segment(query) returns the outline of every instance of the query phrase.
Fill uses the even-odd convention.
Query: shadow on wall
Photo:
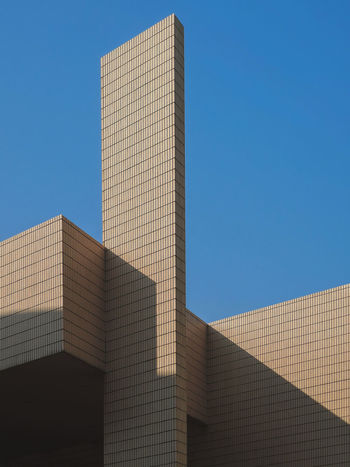
[[[0,465],[8,467],[64,466],[63,458],[73,467],[102,466],[103,439],[105,443],[105,457],[107,465],[134,458],[135,466],[154,457],[160,466],[165,451],[168,460],[176,422],[176,408],[172,402],[176,376],[158,376],[162,367],[169,369],[168,341],[157,333],[157,324],[167,326],[169,314],[157,316],[157,309],[166,295],[157,294],[157,285],[149,278],[112,253],[106,252],[107,305],[106,324],[106,364],[105,385],[102,372],[63,352],[0,372]],[[188,419],[188,466],[193,467],[237,466],[252,467],[285,466],[350,466],[350,426],[220,333],[208,327],[208,427],[191,418]],[[105,412],[103,420],[103,387],[104,389]],[[33,320],[35,314],[28,313],[28,320]],[[46,309],[43,313],[57,313]]]
[[[173,402],[175,375],[159,376],[159,372],[163,367],[169,370],[169,357],[166,337],[157,335],[157,324],[167,325],[167,313],[157,318],[157,290],[154,282],[107,249],[105,278],[107,283],[106,300],[106,374],[63,351],[0,371],[0,467],[57,467],[68,464],[73,467],[103,466],[103,443],[106,463],[120,462],[124,459],[134,459],[136,465],[156,457],[159,466],[169,458],[169,452],[174,451],[175,438],[169,434],[176,428],[176,408]],[[40,310],[39,313],[20,312],[21,316],[18,333],[28,332],[35,327],[37,337],[33,339],[33,347],[54,345],[57,339],[54,322],[60,319],[60,314],[55,310]],[[12,322],[3,313],[3,323]],[[21,349],[30,349],[30,341]],[[50,328],[55,337],[50,339]],[[14,344],[10,338],[8,345]]]
[[[103,467],[103,372],[64,352],[60,352],[31,362],[1,371],[0,378],[0,467],[60,467],[64,465],[71,465],[75,467]]]
[[[35,309],[14,312],[10,313],[4,306],[0,312],[0,467],[43,466],[59,467],[70,464],[76,467],[103,466],[103,388],[104,372],[73,356],[70,352],[74,345],[77,352],[84,356],[84,352],[90,352],[96,339],[96,320],[93,313],[84,307],[83,301],[74,308],[71,295],[66,310],[67,321],[62,314],[62,309],[50,308],[42,304]],[[50,294],[55,298],[60,294],[52,286],[52,279],[50,288],[45,286],[45,281],[39,282],[43,296],[38,296],[31,300],[31,296],[25,296],[25,288],[19,296],[23,301],[20,305],[29,306]],[[74,291],[75,298],[82,294],[82,288],[77,286]],[[71,322],[82,323],[82,329],[71,326]],[[63,334],[62,329],[69,330],[69,334]],[[69,287],[64,284],[66,292]],[[89,298],[84,297],[85,304]],[[71,285],[73,281],[66,281]],[[70,347],[66,348],[68,342]]]
[[[191,420],[189,429],[188,448],[188,466],[193,467],[235,466],[254,467],[283,466],[350,466],[350,426],[234,343],[212,328],[209,328],[208,393],[208,407],[209,423],[208,428]]]
[[[169,369],[170,358],[175,363],[173,356],[168,354],[169,348],[165,333],[170,313],[159,314],[163,304],[168,300],[166,293],[157,295],[157,284],[151,279],[111,252],[106,251],[106,284],[107,288],[106,305],[107,314],[106,331],[105,421],[105,464],[134,462],[135,465],[147,464],[164,465],[172,459],[175,464],[175,438],[171,433],[176,427],[176,407],[173,403],[175,376],[159,376],[163,370]],[[152,270],[152,264],[143,264],[143,271]],[[164,336],[159,334],[160,325],[163,326]]]

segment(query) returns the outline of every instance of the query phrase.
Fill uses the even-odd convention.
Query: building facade
[[[350,285],[343,286],[208,324],[186,309],[184,80],[184,30],[176,16],[171,15],[101,58],[102,188],[103,244],[97,242],[63,216],[59,216],[0,243],[0,467],[71,466],[75,467],[130,466],[350,466],[350,392],[349,323]]]

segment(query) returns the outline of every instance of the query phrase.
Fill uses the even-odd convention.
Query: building
[[[349,318],[350,289],[347,285],[207,324],[186,309],[184,115],[184,28],[175,16],[171,15],[103,57],[101,61],[103,245],[96,241],[64,217],[59,216],[0,243],[1,270],[0,339],[0,465],[8,467],[71,466],[75,467],[150,466],[350,466],[350,395]]]

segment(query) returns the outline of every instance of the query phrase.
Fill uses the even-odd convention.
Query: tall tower
[[[101,58],[102,168],[103,208],[103,242],[106,250],[106,360],[105,409],[105,466],[168,466],[186,466],[186,380],[185,349],[186,327],[185,304],[185,170],[184,143],[184,62],[183,27],[175,15],[171,15]]]

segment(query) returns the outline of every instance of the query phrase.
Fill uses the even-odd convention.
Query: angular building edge
[[[184,107],[184,71],[183,26],[174,13],[101,58],[103,246],[61,214],[0,243],[0,371],[0,376],[43,362],[42,368],[59,354],[83,363],[80,374],[105,376],[94,388],[98,402],[95,415],[104,410],[98,443],[89,447],[99,460],[93,466],[171,465],[192,467],[278,465],[348,466],[350,462],[350,358],[350,284],[340,286],[212,322],[208,324],[186,309]],[[74,450],[68,456],[74,456],[86,467],[89,461],[87,456]],[[103,386],[105,401],[100,400],[99,384]],[[79,401],[72,398],[72,408]]]
[[[0,243],[1,298],[0,303],[0,368],[5,369],[65,351],[104,371],[104,247],[63,216],[60,215],[24,231]]]
[[[350,415],[347,401],[350,391],[349,376],[350,283],[215,321],[208,324],[186,309],[186,387],[188,426],[188,465],[201,467],[217,465],[248,465],[261,458],[279,465],[297,465],[301,462],[316,462],[321,465],[347,465],[350,453],[347,441],[349,434]],[[105,349],[104,280],[105,248],[63,216],[57,216],[0,243],[1,260],[1,353],[1,370],[12,368],[65,352],[105,372]],[[22,303],[29,299],[29,306],[13,313],[8,297],[22,295]],[[45,309],[46,300],[31,301],[48,295],[55,306]],[[17,286],[9,295],[3,292],[14,286],[9,278],[15,275]],[[26,311],[34,307],[41,312],[26,318]],[[25,290],[20,286],[29,277],[32,282]],[[41,291],[37,293],[35,279],[40,276]],[[48,271],[56,271],[59,267],[59,279]],[[235,420],[235,431],[230,431],[231,421]],[[48,251],[51,263],[42,253]],[[21,263],[20,269],[15,269],[16,261]],[[279,417],[283,400],[283,418]],[[7,262],[10,255],[15,261]],[[305,428],[309,434],[305,438]]]
[[[183,29],[172,14],[108,54],[101,63],[102,170],[103,242],[107,249],[106,266],[106,373],[105,396],[105,465],[135,465],[142,462],[152,465],[186,465],[187,426],[186,367],[185,263],[184,160],[184,102]]]

